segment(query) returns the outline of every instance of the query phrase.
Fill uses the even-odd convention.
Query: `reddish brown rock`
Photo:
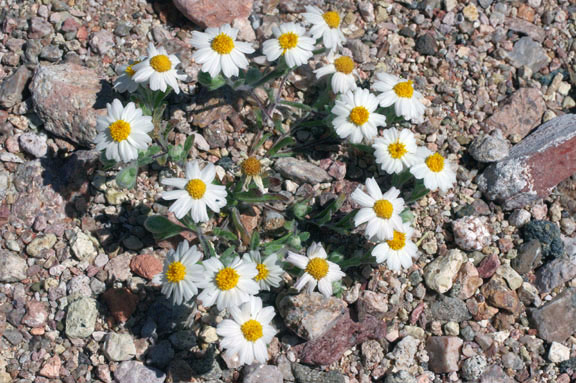
[[[51,358],[50,358],[45,362],[43,366],[39,372],[39,375],[43,376],[47,378],[55,379],[60,376],[60,369],[62,365],[61,359],[57,355]]]
[[[538,336],[548,342],[563,342],[576,332],[576,288],[568,288],[558,295],[555,298],[539,308],[528,311],[528,316],[531,323],[538,331]]]
[[[478,274],[481,278],[489,278],[493,276],[496,271],[500,266],[500,261],[498,255],[493,254],[484,258],[480,263],[477,268]]]
[[[377,340],[383,338],[386,334],[386,325],[385,321],[369,316],[360,322],[354,322],[350,317],[349,313],[345,313],[332,328],[321,337],[296,346],[292,349],[299,357],[302,362],[307,364],[322,365],[329,365],[339,360],[344,352],[356,345],[371,339]]]
[[[35,301],[29,301],[26,305],[26,315],[22,319],[21,323],[27,326],[32,327],[39,327],[43,326],[48,318],[48,313],[45,304],[41,302]]]
[[[473,296],[477,289],[482,285],[483,281],[479,275],[478,271],[475,266],[471,262],[467,262],[462,266],[460,270],[455,284],[459,287],[458,294],[458,298],[465,300]]]
[[[485,301],[481,300],[479,302],[476,298],[471,298],[466,301],[466,305],[469,311],[472,315],[474,320],[477,321],[485,320],[489,320],[493,317],[498,313],[498,309],[494,307],[488,305]]]
[[[110,288],[102,296],[112,316],[119,322],[126,322],[136,309],[138,302],[138,297],[126,288]]]
[[[523,138],[533,129],[541,123],[542,116],[546,108],[541,92],[537,89],[533,88],[521,88],[506,100],[500,104],[500,108],[490,117],[485,122],[486,131],[491,131],[495,129],[500,129],[505,137],[515,134]]]
[[[515,291],[509,289],[504,279],[499,276],[493,276],[490,281],[482,286],[481,290],[487,301],[492,306],[503,309],[512,314],[518,314],[521,307],[520,301]]]
[[[130,269],[136,274],[142,277],[150,280],[157,274],[163,270],[163,265],[161,261],[152,254],[142,254],[132,258],[130,262]]]
[[[568,114],[553,119],[540,126],[537,130],[512,148],[508,157],[500,162],[490,165],[477,180],[480,189],[488,199],[501,203],[505,209],[511,209],[518,208],[547,196],[556,185],[576,172],[576,115]]]
[[[253,0],[173,0],[174,5],[181,11],[184,16],[196,24],[202,27],[218,27],[224,24],[231,24],[236,19],[245,19],[252,13]]]
[[[429,366],[430,370],[436,373],[447,373],[459,370],[458,364],[460,349],[463,343],[462,339],[452,336],[431,336],[426,343],[426,349],[429,355]]]
[[[36,71],[30,87],[35,110],[45,124],[44,129],[58,136],[84,146],[91,146],[96,135],[96,115],[105,113],[105,104],[112,101],[112,94],[111,87],[101,80],[93,70],[71,63],[48,66],[39,66]]]

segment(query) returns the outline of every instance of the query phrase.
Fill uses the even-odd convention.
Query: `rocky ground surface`
[[[534,0],[521,1],[391,0],[358,1],[278,0],[211,1],[200,7],[192,0],[175,1],[195,22],[188,21],[170,1],[118,0],[0,0],[0,382],[282,382],[383,382],[387,383],[464,382],[567,382],[576,381],[576,177],[576,117],[570,114],[575,105],[576,7],[568,1]],[[214,312],[201,312],[191,319],[188,307],[173,307],[150,282],[173,241],[155,242],[142,224],[151,213],[167,214],[167,205],[160,199],[159,168],[151,167],[143,171],[134,190],[120,190],[114,182],[114,172],[105,172],[89,145],[95,134],[93,119],[111,99],[116,66],[142,55],[149,40],[179,55],[187,76],[179,96],[172,95],[165,115],[177,126],[168,139],[181,143],[190,133],[196,136],[192,157],[215,162],[224,171],[234,172],[253,138],[251,103],[224,92],[208,93],[196,84],[199,66],[191,60],[190,35],[201,26],[233,22],[247,41],[263,41],[275,23],[299,19],[305,3],[337,8],[344,16],[345,48],[359,64],[360,79],[367,81],[375,70],[384,70],[413,79],[428,101],[426,122],[413,128],[420,143],[443,152],[459,166],[457,186],[446,195],[431,194],[412,206],[420,255],[412,269],[396,275],[382,266],[355,268],[348,273],[342,298],[272,293],[264,296],[265,302],[276,303],[278,335],[270,346],[270,365],[239,368],[234,361],[221,359],[214,326],[222,319]],[[373,160],[333,144],[329,150],[317,143],[319,133],[312,129],[295,132],[298,145],[315,150],[273,163],[270,188],[287,196],[313,196],[322,203],[379,172]],[[263,209],[241,216],[246,225],[271,239],[283,216]],[[284,97],[296,101],[314,82],[316,59],[289,77]],[[326,242],[337,247],[342,238],[330,235]],[[255,62],[265,63],[257,52]]]

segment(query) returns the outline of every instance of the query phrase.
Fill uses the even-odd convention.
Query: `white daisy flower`
[[[107,159],[119,162],[129,162],[138,158],[138,151],[146,149],[152,140],[148,133],[154,129],[151,116],[143,116],[142,110],[135,107],[135,103],[131,102],[124,108],[119,100],[115,99],[111,104],[107,104],[107,115],[98,117],[96,126],[98,133],[94,140],[98,151],[105,150],[105,155]]]
[[[147,50],[148,55],[146,59],[131,68],[136,72],[132,77],[134,81],[139,83],[148,82],[151,90],[155,91],[159,90],[165,92],[169,86],[174,90],[177,95],[180,91],[178,80],[184,79],[185,75],[178,74],[176,67],[180,64],[180,60],[174,55],[168,55],[166,51],[163,47],[156,48],[151,42]]]
[[[218,28],[207,28],[205,32],[194,31],[192,34],[191,44],[198,50],[194,53],[193,57],[196,62],[202,65],[202,71],[209,73],[213,79],[221,72],[228,78],[239,75],[239,69],[246,69],[249,64],[244,54],[252,54],[255,50],[249,43],[236,41],[238,29],[232,28],[228,23]]]
[[[368,178],[366,182],[367,195],[359,186],[351,195],[352,200],[358,203],[361,207],[355,217],[355,225],[358,226],[368,221],[365,232],[367,237],[370,239],[374,238],[378,241],[393,239],[394,230],[402,230],[402,220],[399,214],[404,210],[404,199],[398,198],[400,191],[394,187],[382,194],[381,190],[374,178]]]
[[[263,52],[266,56],[268,61],[273,62],[283,55],[285,57],[286,63],[290,68],[304,64],[312,57],[315,41],[314,39],[305,35],[306,33],[305,29],[299,25],[291,22],[282,24],[278,27],[274,26],[272,30],[275,38],[267,40],[263,44]]]
[[[203,262],[205,278],[198,286],[204,289],[198,297],[204,307],[210,307],[216,303],[218,310],[229,309],[236,307],[249,300],[250,296],[257,294],[259,291],[258,283],[253,278],[259,274],[255,264],[242,262],[241,258],[237,257],[229,266],[224,266],[218,258],[212,257]]]
[[[246,189],[252,180],[254,180],[254,182],[261,192],[264,194],[266,190],[263,183],[262,174],[262,162],[254,156],[245,158],[240,166],[242,173],[246,178],[242,189]]]
[[[393,238],[383,242],[374,247],[372,254],[378,263],[386,262],[389,269],[395,271],[399,271],[403,268],[406,269],[412,266],[412,258],[416,258],[417,254],[417,247],[410,239],[412,236],[414,231],[408,224],[403,224],[402,230],[394,230]]]
[[[250,297],[250,299],[239,307],[231,307],[229,311],[232,319],[224,319],[217,327],[217,334],[223,338],[220,343],[228,357],[232,358],[237,355],[240,363],[249,365],[256,361],[261,364],[265,364],[268,359],[267,345],[271,342],[276,333],[276,331],[270,323],[275,315],[274,307],[270,306],[263,308],[261,299],[257,297]]]
[[[331,50],[335,50],[339,47],[347,40],[340,29],[341,18],[338,12],[332,11],[324,12],[316,6],[306,6],[305,8],[307,12],[304,15],[305,20],[312,25],[311,31],[310,32],[316,40],[322,37],[325,47]]]
[[[319,290],[325,297],[329,297],[333,294],[332,283],[341,280],[346,274],[340,270],[340,266],[327,260],[327,254],[321,243],[312,243],[307,252],[307,256],[300,255],[289,251],[286,261],[305,271],[303,275],[299,277],[294,286],[299,291],[306,286],[308,293],[312,293],[317,285]]]
[[[356,80],[357,72],[355,68],[355,64],[352,58],[348,56],[340,56],[336,58],[331,54],[328,57],[329,64],[314,71],[318,79],[324,76],[332,74],[331,82],[331,86],[334,93],[345,93],[357,89]]]
[[[451,165],[443,156],[438,153],[434,153],[424,147],[419,147],[416,153],[418,157],[418,163],[412,166],[410,170],[416,179],[423,179],[425,187],[432,191],[439,189],[443,192],[445,192],[451,188],[456,181],[456,174]]]
[[[394,128],[384,130],[383,137],[376,138],[373,146],[375,153],[376,162],[380,164],[382,169],[390,174],[396,173],[400,173],[406,168],[408,168],[418,162],[418,158],[416,154],[417,147],[414,135],[409,129],[403,129],[400,131]]]
[[[135,72],[133,66],[141,62],[143,60],[139,60],[127,65],[121,65],[116,68],[117,73],[119,76],[116,80],[114,84],[114,89],[120,93],[123,93],[127,91],[131,93],[135,92],[139,87],[139,83],[135,82],[132,77],[134,76]]]
[[[337,116],[332,123],[337,134],[343,139],[348,139],[353,143],[360,143],[364,139],[368,142],[378,134],[377,126],[386,126],[386,116],[374,112],[378,106],[377,98],[366,89],[357,88],[354,92],[350,91],[339,96],[331,112]]]
[[[254,263],[258,272],[254,279],[259,285],[260,290],[270,291],[270,287],[278,287],[282,279],[282,275],[284,271],[281,266],[276,253],[271,254],[263,260],[259,251],[251,251],[243,255],[243,262]]]
[[[190,211],[192,220],[197,223],[209,221],[206,206],[216,213],[219,213],[221,208],[225,206],[227,193],[224,185],[216,185],[212,183],[215,177],[216,171],[214,165],[209,162],[201,171],[199,165],[199,161],[195,160],[187,163],[185,174],[186,178],[166,178],[161,181],[162,184],[176,187],[182,190],[177,190],[167,191],[162,194],[162,198],[169,200],[177,200],[170,206],[169,211],[173,212],[178,219],[182,218]]]
[[[375,75],[379,81],[376,81],[373,86],[376,90],[382,92],[378,97],[381,107],[387,107],[394,104],[396,115],[401,116],[415,123],[421,123],[423,119],[425,108],[421,101],[424,96],[413,88],[413,81],[409,80],[407,81],[390,74],[384,73],[379,73]]]
[[[152,281],[157,284],[162,284],[162,293],[169,298],[175,305],[179,305],[188,301],[194,297],[198,292],[197,283],[203,279],[204,273],[204,268],[198,263],[202,257],[202,253],[195,246],[189,247],[188,241],[183,241],[178,246],[176,250],[172,250],[168,253],[164,262],[164,266],[163,271],[155,276]]]

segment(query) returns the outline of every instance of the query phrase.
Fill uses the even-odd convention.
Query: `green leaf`
[[[407,182],[412,178],[412,175],[409,169],[405,169],[405,170],[398,174],[396,173],[392,175],[392,179],[391,181],[392,185],[399,189]]]
[[[400,213],[400,217],[401,217],[403,222],[406,223],[411,223],[414,219],[415,217],[411,210],[407,208]]]
[[[251,237],[250,242],[250,250],[257,250],[259,246],[260,242],[260,238],[259,234],[257,230],[254,230]]]
[[[286,132],[282,126],[282,121],[278,119],[276,120],[274,120],[274,128],[279,132],[282,134],[286,134]]]
[[[230,241],[238,241],[238,237],[233,233],[227,230],[222,229],[215,226],[212,230],[213,235],[219,237],[223,238]]]
[[[227,249],[220,255],[219,260],[224,264],[222,265],[226,266],[230,265],[237,255],[233,247],[231,247]]]
[[[152,157],[162,150],[160,146],[158,145],[154,145],[149,147],[146,151],[142,151],[139,153],[138,162],[138,167],[142,167],[151,163],[155,161],[155,158]]]
[[[211,77],[209,73],[205,72],[200,72],[198,75],[198,80],[200,83],[211,91],[213,91],[225,85],[226,85],[226,79],[220,74],[214,78]]]
[[[134,164],[130,164],[129,166],[121,170],[116,176],[116,182],[119,187],[127,189],[131,189],[135,186],[138,172],[138,167]]]
[[[314,107],[307,105],[301,103],[288,101],[284,100],[281,100],[280,103],[281,104],[294,107],[297,108],[307,111],[315,111],[316,109]]]
[[[302,242],[306,242],[310,237],[310,233],[308,232],[301,232],[298,236]]]
[[[234,196],[235,199],[244,202],[253,203],[257,203],[273,201],[286,201],[287,199],[286,197],[280,194],[271,194],[273,193],[266,194],[262,194],[256,189],[249,190],[251,191],[235,193]]]
[[[183,150],[182,146],[180,145],[170,145],[168,148],[168,154],[171,159],[175,161],[177,161],[181,158]]]
[[[365,255],[361,257],[352,257],[344,260],[339,263],[339,264],[342,269],[346,269],[351,267],[355,267],[365,265],[375,264],[376,260],[373,256],[369,255]]]
[[[263,76],[263,75],[258,69],[254,67],[250,67],[246,73],[245,78],[245,84],[250,85],[252,85],[258,82]]]
[[[406,201],[407,204],[412,203],[423,197],[427,194],[429,193],[429,191],[424,185],[423,181],[421,180],[416,180],[414,184],[414,188],[410,196]]]
[[[292,211],[295,217],[299,219],[303,218],[310,212],[311,208],[309,205],[310,200],[308,198],[307,200],[293,204],[292,207]]]
[[[168,220],[166,217],[157,215],[148,217],[144,223],[144,227],[150,232],[152,233],[157,240],[163,240],[177,235],[184,230],[184,228]]]
[[[185,161],[186,160],[195,141],[195,136],[193,135],[191,135],[187,137],[184,143],[183,149],[182,156],[180,160],[183,161]]]
[[[322,225],[328,223],[331,219],[333,214],[339,210],[343,204],[346,199],[346,195],[343,193],[333,200],[320,212],[311,218],[318,224]]]
[[[108,170],[112,168],[116,165],[116,162],[114,160],[110,160],[106,158],[105,151],[102,151],[100,154],[100,162],[102,163],[104,170]]]
[[[280,140],[270,148],[267,154],[270,158],[276,155],[276,153],[284,147],[289,146],[287,145],[292,145],[296,142],[294,138],[289,136]]]

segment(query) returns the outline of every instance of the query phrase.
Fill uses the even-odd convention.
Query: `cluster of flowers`
[[[274,38],[264,42],[262,51],[270,62],[282,57],[289,68],[305,64],[312,56],[317,40],[321,38],[328,51],[327,65],[315,71],[317,78],[331,76],[331,89],[339,95],[332,110],[334,129],[340,137],[354,143],[366,142],[373,143],[377,163],[389,174],[398,174],[408,170],[430,190],[447,190],[455,180],[454,171],[444,157],[425,148],[418,148],[413,134],[408,130],[388,129],[378,138],[378,127],[386,127],[386,117],[376,112],[378,108],[394,106],[396,114],[412,122],[422,122],[425,108],[421,101],[422,95],[414,90],[412,81],[405,81],[388,74],[379,74],[373,88],[382,93],[378,96],[356,86],[357,73],[352,57],[337,54],[345,40],[340,28],[340,15],[334,11],[324,12],[315,7],[306,7],[305,20],[312,25],[309,36],[305,28],[295,23],[286,23],[273,28]],[[163,270],[153,281],[162,284],[162,292],[176,304],[186,303],[196,297],[205,308],[215,305],[220,310],[227,310],[229,317],[218,325],[217,332],[222,338],[221,346],[231,356],[237,355],[241,363],[265,362],[267,358],[266,347],[276,333],[271,323],[275,314],[274,307],[263,307],[261,299],[256,296],[259,292],[281,285],[284,261],[304,270],[293,287],[311,292],[316,288],[327,297],[333,295],[332,284],[345,275],[337,264],[328,261],[326,252],[320,243],[314,243],[308,248],[306,256],[289,252],[284,260],[276,253],[263,259],[259,251],[252,251],[225,264],[217,257],[205,259],[197,247],[183,242],[167,254]],[[367,194],[360,187],[350,197],[362,206],[355,218],[356,227],[367,222],[365,233],[369,240],[379,242],[372,253],[379,263],[384,262],[393,270],[410,267],[417,246],[409,240],[414,230],[399,217],[405,205],[398,189],[393,188],[384,193],[372,177],[366,180]],[[161,182],[176,189],[162,193],[164,200],[173,200],[170,210],[180,220],[189,214],[195,224],[209,221],[208,208],[217,214],[227,203],[227,187],[214,183],[216,168],[209,163],[202,167],[198,160],[186,163],[184,178],[165,178]],[[118,99],[108,106],[108,115],[98,119],[96,149],[104,151],[106,158],[119,162],[129,162],[138,158],[139,152],[148,148],[152,140],[149,134],[154,128],[153,121],[131,102],[124,107]],[[237,41],[238,30],[226,25],[217,28],[209,28],[204,32],[194,32],[191,43],[197,49],[193,57],[213,79],[221,74],[230,79],[249,67],[246,55],[256,51],[249,43]],[[141,89],[157,92],[179,91],[178,81],[184,77],[176,70],[180,62],[177,57],[149,44],[147,57],[120,68],[115,87],[119,92],[135,92]],[[240,165],[248,184],[252,179],[263,192],[261,161],[251,156]]]

